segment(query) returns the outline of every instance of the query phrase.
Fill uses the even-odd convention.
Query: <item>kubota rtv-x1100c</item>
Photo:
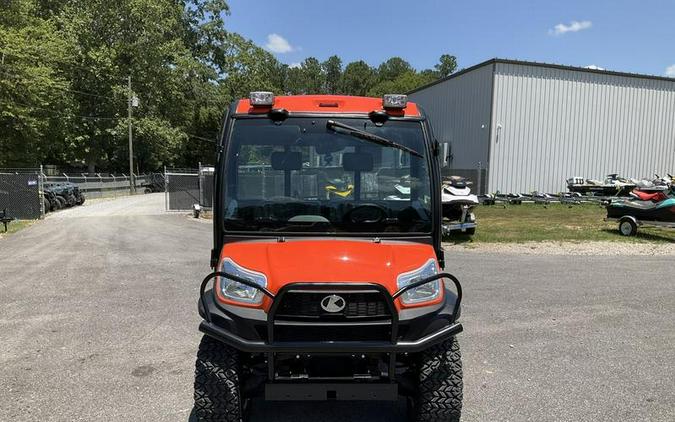
[[[408,396],[412,421],[459,421],[462,399],[462,373],[459,347],[455,336],[463,329],[458,322],[461,297],[461,286],[455,277],[443,272],[444,262],[441,246],[441,211],[438,145],[422,110],[402,95],[386,95],[383,99],[342,96],[301,96],[275,97],[270,93],[258,92],[233,104],[226,115],[218,148],[213,212],[214,244],[211,263],[215,271],[203,280],[200,291],[199,311],[204,320],[199,329],[205,333],[197,353],[194,414],[202,421],[245,421],[247,405],[254,396],[272,400],[398,400],[399,396]]]

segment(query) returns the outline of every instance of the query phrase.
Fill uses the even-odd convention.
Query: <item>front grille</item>
[[[382,292],[377,291],[357,292],[338,292],[334,293],[330,291],[320,292],[289,291],[282,298],[276,313],[276,319],[303,320],[326,320],[330,321],[337,320],[349,321],[366,320],[381,320],[391,318],[391,313]],[[336,293],[345,300],[345,308],[338,312],[327,312],[321,306],[321,301],[328,296]]]

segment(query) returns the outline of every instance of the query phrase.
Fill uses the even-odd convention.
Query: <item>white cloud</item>
[[[289,64],[289,68],[299,68],[301,67],[301,63],[298,62],[294,62]]]
[[[562,35],[569,32],[577,32],[583,30],[588,29],[592,27],[592,21],[573,21],[569,23],[571,24],[566,25],[562,23],[555,25],[553,29],[549,30],[549,34],[554,35]]]
[[[605,69],[596,65],[592,64],[587,66],[586,66],[583,68],[594,70],[605,70]]]
[[[288,53],[294,51],[295,49],[285,38],[278,34],[272,33],[267,36],[267,42],[265,46],[268,50],[274,53]]]
[[[675,64],[672,65],[666,68],[665,74],[666,76],[675,78]]]

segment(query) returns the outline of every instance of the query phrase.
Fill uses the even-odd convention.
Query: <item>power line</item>
[[[208,142],[217,143],[217,140],[215,139],[211,139],[195,135],[191,134],[187,134],[190,138],[194,138],[195,139],[204,141]]]
[[[63,60],[59,61],[53,59],[41,61],[38,57],[27,55],[22,55],[10,52],[8,50],[4,50],[0,49],[0,53],[5,55],[10,56],[21,59],[32,60],[40,65],[46,64],[51,65],[58,64],[72,67],[81,69],[91,73],[92,69],[91,67],[77,65]],[[36,51],[31,54],[40,54],[40,51]]]
[[[120,120],[119,117],[92,116],[78,115],[63,113],[59,112],[55,110],[38,106],[23,103],[13,100],[12,102],[17,105],[25,107],[38,109],[46,111],[51,113],[55,116],[64,117],[72,117],[84,119],[101,120]]]
[[[50,83],[49,88],[62,91],[80,94],[93,97],[110,99],[114,100],[114,97],[106,96],[83,91],[70,89],[66,88],[57,87]],[[0,71],[0,73],[4,73],[5,75],[14,79],[21,79],[24,81],[31,82],[30,80],[21,75],[14,73],[8,72],[4,69]]]

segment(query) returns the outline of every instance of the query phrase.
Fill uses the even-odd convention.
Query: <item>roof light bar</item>
[[[251,106],[272,106],[274,103],[274,95],[272,92],[260,91],[256,91],[254,92],[250,92],[250,102]]]
[[[407,95],[399,94],[385,94],[383,97],[383,108],[388,109],[402,109],[406,108],[407,104]]]

